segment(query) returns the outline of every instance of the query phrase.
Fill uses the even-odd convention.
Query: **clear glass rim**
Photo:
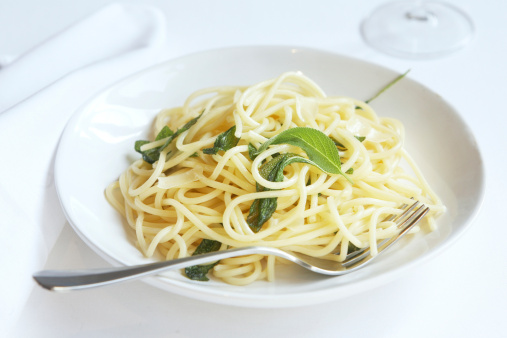
[[[465,47],[474,39],[476,31],[474,23],[471,17],[464,11],[460,8],[446,2],[440,1],[429,1],[421,0],[417,1],[404,0],[400,1],[391,1],[377,7],[368,14],[361,22],[360,31],[362,37],[366,44],[379,51],[392,56],[415,59],[425,59],[441,57],[455,52]],[[368,27],[369,19],[377,13],[390,7],[404,6],[408,6],[411,4],[429,6],[440,6],[441,8],[445,8],[459,15],[469,28],[469,34],[459,43],[437,51],[425,52],[420,51],[416,52],[405,50],[397,49],[385,44],[380,43],[369,36]]]

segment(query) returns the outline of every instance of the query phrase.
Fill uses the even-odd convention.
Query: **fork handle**
[[[67,291],[83,289],[107,285],[123,281],[127,281],[173,269],[178,269],[186,267],[214,262],[222,259],[252,254],[264,254],[275,255],[286,258],[288,256],[283,252],[275,248],[251,246],[213,252],[204,254],[166,261],[133,266],[98,269],[78,270],[46,270],[35,273],[33,277],[38,284],[44,288],[53,291]]]

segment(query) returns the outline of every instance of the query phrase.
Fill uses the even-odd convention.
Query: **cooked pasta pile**
[[[298,72],[288,72],[276,78],[247,87],[233,86],[204,89],[193,93],[181,107],[164,110],[155,118],[153,141],[136,142],[136,150],[144,156],[133,163],[106,190],[107,199],[125,218],[136,235],[138,248],[149,258],[158,250],[167,260],[193,255],[197,247],[200,253],[213,243],[213,250],[255,245],[275,247],[333,260],[343,260],[349,251],[359,247],[371,246],[373,255],[377,253],[376,244],[378,240],[394,236],[398,230],[393,222],[384,220],[389,215],[398,213],[400,205],[411,204],[413,197],[431,207],[425,223],[430,230],[436,227],[435,218],[445,210],[440,200],[430,188],[412,159],[403,148],[404,128],[400,121],[392,118],[379,117],[366,102],[346,97],[329,97],[312,81]],[[224,260],[208,267],[210,276],[235,285],[245,285],[261,279],[273,280],[277,257],[252,255]],[[321,158],[310,158],[311,153],[296,142],[308,139],[309,128],[320,131],[316,143],[322,135],[331,140],[339,155],[339,173],[326,171]],[[273,175],[277,159],[288,154],[298,159],[279,169],[276,180]],[[263,148],[262,145],[284,132],[293,136],[294,142],[274,142]],[[309,148],[320,150],[321,144],[308,144]]]

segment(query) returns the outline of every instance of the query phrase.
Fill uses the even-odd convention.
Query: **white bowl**
[[[344,95],[362,99],[368,98],[399,74],[381,66],[319,50],[271,46],[267,47],[243,47],[215,50],[182,57],[145,70],[118,83],[95,97],[73,116],[62,136],[55,163],[55,179],[62,206],[70,223],[83,240],[94,250],[114,265],[131,265],[149,262],[135,246],[133,237],[120,216],[104,198],[104,189],[139,155],[133,150],[134,141],[146,137],[155,114],[163,108],[181,105],[187,96],[197,89],[220,85],[247,85],[278,76],[283,72],[295,70],[301,71],[319,84],[328,95]],[[317,275],[292,265],[278,267],[275,282],[258,282],[242,287],[228,285],[217,281],[203,282],[191,281],[176,271],[144,279],[148,283],[172,292],[205,301],[249,307],[281,307],[310,304],[328,301],[351,295],[380,285],[398,276],[404,271],[435,256],[452,243],[463,233],[477,213],[483,198],[484,184],[484,172],[483,163],[474,137],[457,112],[437,94],[407,77],[374,100],[372,104],[378,115],[399,118],[405,126],[407,135],[406,148],[420,166],[427,179],[448,208],[446,214],[439,219],[437,231],[412,236],[387,252],[371,265],[355,273],[340,277],[328,277]]]

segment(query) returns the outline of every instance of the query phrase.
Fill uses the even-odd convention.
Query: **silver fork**
[[[384,252],[414,227],[430,209],[416,201],[404,211],[401,215],[391,217],[401,230],[396,236],[382,241],[377,245],[379,253],[375,256],[371,256],[369,247],[357,250],[349,254],[343,262],[332,261],[297,253],[284,251],[276,248],[256,246],[244,247],[214,252],[167,261],[133,266],[83,270],[47,270],[34,273],[33,278],[44,288],[54,291],[68,291],[95,287],[112,284],[117,282],[131,280],[145,276],[157,274],[170,269],[179,269],[195,265],[204,264],[227,258],[253,254],[274,255],[291,261],[311,271],[326,275],[337,276],[347,274],[360,269]]]

